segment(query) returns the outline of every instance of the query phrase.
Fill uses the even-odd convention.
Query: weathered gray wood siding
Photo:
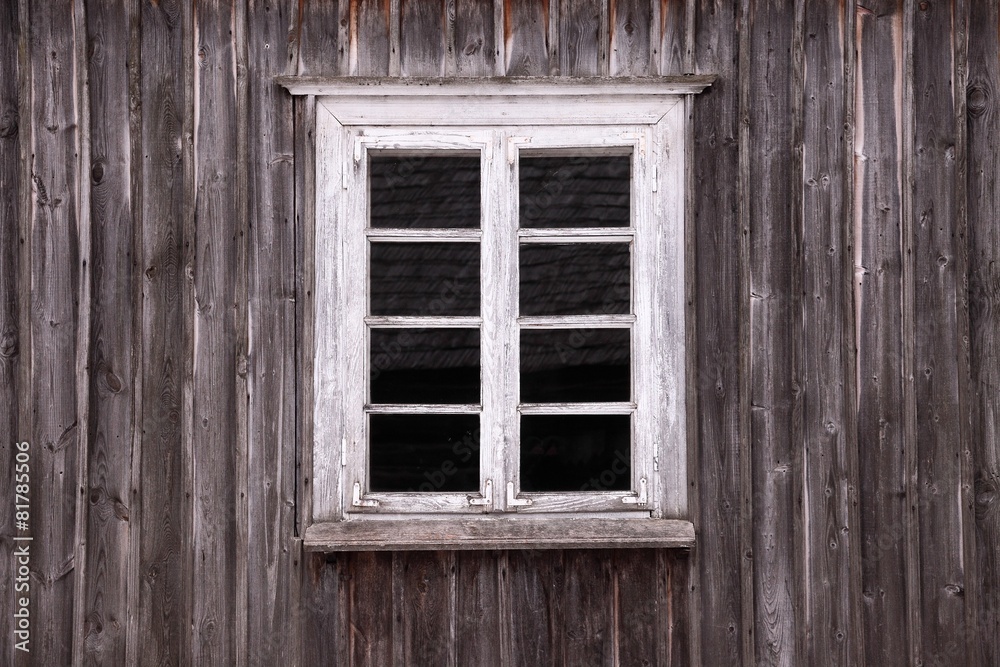
[[[0,664],[681,665],[999,664],[1000,660],[1000,226],[1000,1],[863,0],[855,4],[775,0],[305,0],[301,2],[10,0],[0,4],[0,464],[0,560],[12,571],[14,441],[28,440],[32,454],[32,654],[13,650],[13,578],[0,576]],[[718,73],[718,82],[694,101],[690,205],[691,496],[698,543],[690,553],[646,550],[303,554],[298,537],[310,487],[296,484],[311,436],[311,103],[273,85],[278,74],[427,76],[683,74]]]

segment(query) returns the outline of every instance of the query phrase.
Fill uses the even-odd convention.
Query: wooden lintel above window
[[[567,518],[484,517],[478,516],[474,518],[412,519],[392,519],[372,521],[346,521],[317,523],[307,529],[304,542],[307,551],[454,550],[625,548],[692,548],[696,542],[693,523],[682,520],[660,519]]]

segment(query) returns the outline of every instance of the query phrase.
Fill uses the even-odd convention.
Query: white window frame
[[[449,525],[477,534],[460,549],[487,546],[491,536],[506,546],[517,546],[510,519],[550,523],[559,519],[581,519],[572,525],[587,535],[562,536],[563,546],[609,546],[622,541],[599,539],[602,532],[626,531],[630,546],[652,546],[669,542],[638,537],[638,526],[671,523],[672,544],[691,546],[694,531],[687,519],[687,473],[685,329],[685,153],[690,96],[708,87],[710,76],[665,79],[428,81],[414,80],[282,80],[292,94],[316,95],[315,291],[312,515],[305,542],[315,548],[352,548],[343,527],[350,523],[359,544],[411,544],[399,528],[415,519],[444,522],[424,547],[447,546]],[[373,323],[396,326],[448,325],[458,319],[481,323],[482,377],[481,487],[478,493],[367,493],[366,410],[393,410],[365,405],[368,372],[367,325]],[[520,327],[565,328],[570,324],[627,326],[632,328],[633,403],[610,407],[633,415],[632,483],[630,492],[518,493],[518,416],[540,408],[516,403]],[[481,242],[482,318],[372,318],[367,315],[367,244],[369,238],[475,238]],[[479,151],[482,162],[482,226],[474,230],[368,230],[368,154],[374,151],[448,151]],[[632,154],[632,228],[518,230],[518,157],[573,150]],[[549,318],[517,318],[518,246],[522,244],[582,239],[632,242],[632,314]],[[559,407],[567,414],[608,413],[607,404]],[[537,535],[524,545],[539,545]],[[590,518],[593,530],[581,528]],[[489,290],[492,284],[513,287]]]

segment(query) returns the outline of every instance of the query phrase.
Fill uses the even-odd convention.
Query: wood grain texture
[[[302,580],[300,588],[302,593],[293,604],[291,621],[300,624],[299,640],[301,648],[297,664],[294,660],[290,664],[311,665],[350,664],[346,658],[346,640],[349,630],[345,630],[347,583],[349,579],[349,573],[340,557],[324,554],[306,554],[301,566]]]
[[[26,407],[22,385],[21,339],[22,305],[20,301],[26,291],[21,258],[25,246],[20,241],[22,212],[27,188],[23,184],[24,162],[21,158],[21,142],[24,138],[21,126],[21,108],[24,103],[19,90],[20,63],[19,48],[22,39],[17,3],[6,3],[0,10],[0,72],[0,427],[7,436],[0,444],[0,467],[4,472],[0,482],[0,498],[15,498],[16,442],[22,441],[28,433],[21,431],[20,411]],[[13,665],[15,660],[14,636],[15,588],[14,576],[0,577],[0,635],[6,639],[0,644],[0,662]],[[8,510],[0,519],[0,557],[7,563],[13,562],[14,541],[7,536],[16,535],[15,515]],[[30,132],[30,122],[23,128]]]
[[[613,584],[613,639],[617,664],[650,667],[657,665],[661,646],[668,641],[668,635],[660,633],[659,614],[666,611],[669,604],[668,599],[659,597],[658,584],[657,550],[618,550],[611,553]]]
[[[857,323],[858,443],[860,458],[861,524],[865,641],[869,659],[885,665],[906,664],[910,659],[908,605],[917,603],[907,597],[908,492],[904,456],[905,430],[901,301],[903,200],[901,167],[902,87],[901,3],[886,2],[859,8],[857,19],[857,79],[855,159],[855,303]]]
[[[137,640],[144,647],[135,654],[141,664],[177,664],[190,655],[191,591],[188,557],[191,526],[189,507],[189,437],[186,399],[191,368],[192,304],[190,274],[193,249],[186,229],[193,223],[191,211],[194,169],[191,136],[193,125],[190,59],[194,49],[191,16],[184,5],[143,3],[141,14],[141,76],[140,86],[142,159],[140,169],[142,240],[141,265],[143,302],[141,332],[141,462],[137,525],[139,530]]]
[[[565,648],[565,663],[575,665],[613,665],[615,660],[615,645],[617,640],[615,624],[612,561],[612,552],[607,550],[567,550],[564,556],[565,589],[558,592],[564,605],[563,612],[562,644]]]
[[[393,559],[394,620],[400,632],[393,640],[398,665],[455,666],[454,610],[454,552],[437,552],[394,552]]]
[[[295,10],[283,6],[283,11],[291,13],[292,17],[296,24],[293,34],[297,35],[297,41],[291,45],[296,54],[296,66],[290,73],[300,75],[323,75],[342,76],[348,74],[350,54],[351,16],[352,3],[348,0],[323,0],[325,1],[300,3]]]
[[[496,73],[498,51],[497,46],[498,36],[495,31],[494,4],[491,0],[454,0],[454,55],[456,63],[456,75],[461,76],[490,76]]]
[[[493,0],[497,2],[503,2],[504,40],[504,50],[506,61],[505,73],[509,76],[540,76],[550,73],[548,48],[549,38],[549,15],[550,3],[559,0]]]
[[[447,54],[448,49],[453,47],[446,43],[446,25],[447,9],[443,0],[400,0],[400,35],[399,39],[400,67],[400,76],[444,76],[446,72]]]
[[[502,647],[502,625],[508,624],[508,618],[501,615],[500,595],[501,587],[499,552],[493,551],[455,552],[454,601],[454,624],[455,666],[500,667],[506,663]]]
[[[611,76],[629,76],[649,74],[653,57],[651,53],[651,44],[655,43],[659,36],[656,30],[658,26],[652,19],[653,3],[649,0],[610,0],[610,33],[609,66]]]
[[[688,65],[691,55],[688,50],[688,40],[687,29],[689,0],[654,0],[653,10],[651,19],[658,19],[653,23],[658,24],[659,30],[653,29],[651,37],[653,44],[654,71],[662,75],[675,75],[689,72]]]
[[[743,619],[743,555],[749,546],[741,543],[741,513],[743,509],[742,472],[748,435],[741,424],[743,382],[739,352],[746,343],[741,337],[740,300],[746,298],[741,285],[743,268],[739,250],[745,233],[738,218],[738,74],[733,67],[737,54],[737,7],[699,1],[696,7],[695,64],[697,73],[728,73],[695,102],[693,124],[693,228],[697,265],[695,281],[696,344],[695,348],[697,421],[689,427],[697,430],[697,478],[690,481],[695,503],[694,521],[700,528],[692,565],[697,571],[692,596],[698,603],[693,615],[705,622],[695,624],[693,663],[738,665],[743,663],[743,636],[748,632]]]
[[[248,654],[263,663],[293,664],[298,658],[300,614],[295,614],[299,575],[296,536],[296,369],[297,347],[296,310],[295,140],[292,99],[272,80],[275,74],[287,73],[294,67],[295,51],[288,47],[297,16],[290,16],[284,3],[264,1],[250,4],[248,13],[249,95],[256,102],[249,107],[250,206],[249,210],[248,301],[249,342],[247,375],[248,409],[248,518]],[[276,402],[275,396],[292,398]]]
[[[246,548],[241,539],[245,514],[238,513],[243,501],[239,486],[245,478],[245,442],[241,442],[241,403],[246,401],[241,378],[246,372],[246,348],[241,348],[240,313],[245,306],[239,300],[246,278],[240,260],[246,236],[245,218],[246,184],[240,180],[240,123],[241,77],[245,75],[245,63],[237,62],[240,50],[233,24],[239,20],[235,8],[209,2],[197,4],[194,17],[197,45],[194,93],[198,109],[194,129],[195,191],[194,232],[189,241],[195,245],[193,273],[194,320],[192,362],[191,412],[193,471],[191,483],[193,568],[187,574],[192,577],[192,660],[216,664],[239,664],[246,649],[240,628],[247,618],[239,584],[246,565]]]
[[[78,396],[85,378],[77,373],[82,283],[90,278],[81,253],[88,211],[82,210],[80,193],[79,78],[78,46],[73,11],[51,11],[26,0],[20,4],[20,20],[26,35],[28,102],[23,121],[33,126],[27,150],[32,188],[30,208],[23,212],[28,224],[23,238],[30,250],[30,295],[31,311],[22,337],[31,336],[26,360],[30,381],[24,386],[31,421],[20,429],[31,445],[31,497],[37,500],[30,527],[35,541],[31,560],[32,578],[30,614],[33,619],[46,619],[32,626],[30,661],[34,664],[66,664],[72,661],[74,591],[80,572],[75,570],[75,516],[77,503],[87,501],[77,490],[79,451],[85,435],[81,430]]]
[[[565,664],[565,636],[562,631],[564,625],[565,601],[562,593],[565,583],[564,552],[512,551],[507,554],[507,568],[505,575],[506,616],[509,620],[509,664],[545,666]]]
[[[967,240],[969,320],[972,431],[969,438],[974,478],[974,528],[976,584],[980,593],[968,639],[974,647],[969,657],[985,665],[1000,662],[1000,390],[1000,233],[995,222],[1000,216],[1000,148],[992,138],[1000,129],[1000,70],[996,67],[1000,56],[1000,40],[996,29],[1000,16],[996,4],[970,3],[968,23],[968,86],[966,92],[968,115],[968,236]]]
[[[800,476],[808,503],[801,512],[806,535],[797,556],[803,589],[796,598],[802,610],[809,610],[801,621],[814,629],[814,639],[798,643],[818,659],[834,656],[848,664],[862,664],[864,659],[861,614],[860,529],[856,510],[858,479],[856,452],[854,338],[851,290],[850,252],[853,215],[851,171],[853,100],[850,45],[853,40],[853,9],[806,2],[803,7],[802,24],[797,35],[802,54],[801,94],[803,119],[801,132],[795,141],[801,172],[796,175],[800,187],[792,209],[802,211],[799,236],[801,281],[792,289],[801,296],[795,317],[801,324],[797,385],[799,400],[797,442],[801,442]]]
[[[956,157],[957,134],[953,82],[957,74],[954,59],[943,56],[951,51],[956,27],[953,5],[945,2],[924,2],[911,6],[913,31],[913,183],[912,238],[914,332],[903,332],[914,340],[913,380],[916,402],[916,495],[919,518],[919,585],[921,626],[918,659],[932,665],[940,655],[955,663],[967,663],[965,636],[966,575],[964,561],[962,452],[966,447],[964,422],[959,396],[961,342],[959,293],[964,279],[958,274],[960,241],[959,172]]]
[[[601,72],[601,61],[603,53],[601,42],[603,34],[601,22],[604,5],[603,0],[572,0],[568,1],[552,0],[559,2],[558,15],[558,73],[562,76],[598,76]]]
[[[797,537],[803,539],[801,517],[795,512],[801,461],[798,454],[802,407],[792,389],[800,386],[796,317],[800,263],[799,231],[801,209],[794,206],[794,192],[799,181],[796,139],[802,116],[796,116],[801,82],[794,79],[795,68],[784,64],[801,58],[801,51],[793,51],[796,32],[801,27],[786,17],[795,15],[795,2],[750,2],[748,72],[740,77],[743,84],[740,115],[748,125],[749,192],[750,258],[751,395],[750,430],[754,524],[753,538],[754,570],[755,664],[792,666],[800,662],[796,650],[799,586],[796,576]]]
[[[389,74],[390,62],[390,0],[343,0],[350,2],[350,58],[349,73],[353,75],[366,76],[384,76]]]
[[[352,554],[343,561],[347,580],[343,585],[347,586],[346,605],[346,625],[342,626],[347,635],[343,639],[348,650],[347,664],[361,666],[380,667],[393,664],[394,645],[402,640],[395,633],[393,601],[393,555],[389,553],[368,553]]]
[[[130,82],[138,63],[131,59],[135,51],[132,8],[121,4],[102,4],[86,8],[90,126],[90,162],[89,166],[91,239],[90,365],[87,512],[86,533],[87,555],[84,572],[82,645],[83,661],[92,664],[125,663],[130,594],[131,525],[134,406],[136,372],[132,341],[138,305],[134,245],[139,242],[137,208],[132,199],[132,104]]]

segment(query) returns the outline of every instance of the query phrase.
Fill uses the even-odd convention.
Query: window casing
[[[687,88],[655,81],[635,85],[511,89],[509,84],[443,87],[429,91],[403,84],[357,95],[358,85],[312,85],[316,100],[316,159],[314,427],[312,523],[400,518],[526,518],[686,519],[687,459],[685,380],[685,247],[684,236],[686,95],[703,89],[707,81]],[[479,486],[460,490],[381,490],[373,482],[370,446],[373,419],[402,414],[463,414],[479,416]],[[444,328],[479,332],[481,378],[479,403],[372,402],[373,340],[385,348],[385,331]],[[370,166],[374,160],[417,156],[476,156],[480,166],[480,224],[474,228],[372,226]],[[526,158],[608,156],[630,160],[630,206],[628,226],[521,227],[519,169]],[[479,244],[479,314],[379,314],[371,311],[372,247],[413,243]],[[569,330],[585,332],[628,331],[630,392],[625,401],[520,402],[521,337]],[[519,255],[528,250],[583,245],[628,249],[628,310],[568,315],[522,314],[519,301]],[[607,474],[573,491],[522,489],[521,420],[540,415],[618,415],[628,420],[631,438],[627,466],[621,456],[609,464]]]

